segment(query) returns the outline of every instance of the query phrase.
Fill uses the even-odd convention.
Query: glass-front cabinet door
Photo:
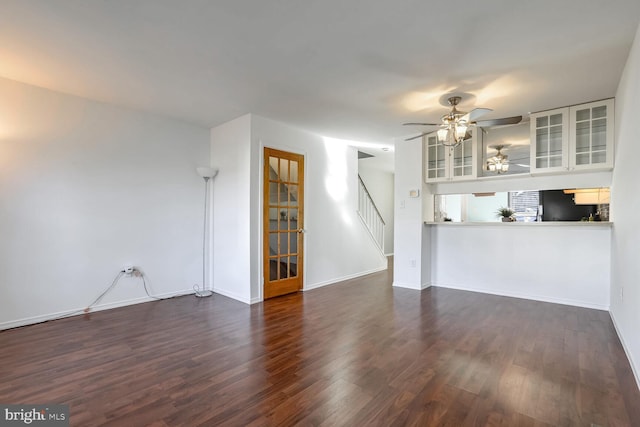
[[[459,145],[453,148],[451,154],[452,159],[451,172],[451,179],[462,179],[476,176],[476,165],[474,152],[475,148],[475,129],[471,129],[473,137],[465,140]]]
[[[431,182],[445,180],[448,178],[447,162],[448,158],[448,148],[439,143],[437,139],[437,135],[434,133],[425,136],[425,162],[426,166],[425,175],[426,182]]]
[[[570,142],[571,149],[570,169],[608,169],[613,167],[613,128],[614,100],[610,99],[570,107],[570,115],[571,137]]]
[[[609,99],[584,104],[531,114],[531,173],[539,173],[578,170],[588,170],[609,169],[613,168],[614,129],[614,99]]]
[[[476,128],[470,129],[471,137],[455,147],[446,146],[438,142],[436,133],[429,134],[424,137],[425,151],[425,181],[429,183],[441,181],[473,179],[477,177],[478,141],[478,132]]]
[[[531,114],[531,173],[544,172],[563,171],[568,169],[569,149],[569,137],[568,108],[558,109]]]

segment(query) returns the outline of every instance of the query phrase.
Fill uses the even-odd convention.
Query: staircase
[[[380,251],[384,256],[384,237],[385,223],[361,177],[358,174],[358,179],[359,183],[358,188],[358,214]]]

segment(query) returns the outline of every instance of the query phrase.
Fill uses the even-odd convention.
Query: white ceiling
[[[400,125],[408,121],[437,121],[446,110],[440,103],[442,95],[451,91],[471,94],[461,106],[464,111],[480,105],[495,110],[482,119],[516,115],[613,96],[640,19],[640,0],[625,0],[452,1],[408,0],[112,0],[0,0],[0,76],[71,94],[166,115],[211,127],[247,113],[254,113],[330,137],[382,143],[417,132]]]

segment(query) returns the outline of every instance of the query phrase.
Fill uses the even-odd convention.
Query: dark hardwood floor
[[[373,425],[476,426],[640,426],[640,394],[607,312],[438,288],[420,292],[390,287],[390,273],[383,272],[304,293],[277,298],[251,307],[218,295],[202,300],[190,296],[137,305],[0,332],[0,403],[69,403],[72,426],[110,425],[119,426],[248,426],[277,425],[368,426]]]

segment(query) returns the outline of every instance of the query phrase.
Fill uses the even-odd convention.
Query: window
[[[523,222],[532,222],[537,220],[539,201],[539,191],[513,191],[508,193],[508,207],[515,211],[515,215],[516,221]]]

